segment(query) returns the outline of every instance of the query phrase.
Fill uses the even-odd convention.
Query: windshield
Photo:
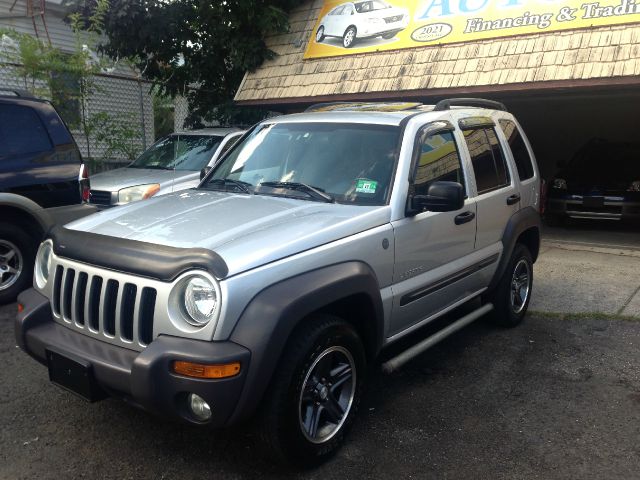
[[[355,8],[358,13],[364,13],[372,11],[386,9],[392,7],[381,0],[369,0],[371,1],[366,1],[354,3]]]
[[[129,167],[136,168],[156,169],[188,171],[199,171],[208,164],[224,137],[220,136],[200,135],[171,135],[162,139],[141,154]]]
[[[390,190],[399,136],[399,127],[374,125],[325,123],[281,123],[277,124],[262,124],[255,129],[219,164],[201,188],[240,191],[247,193],[288,196],[308,200],[322,200],[324,195],[325,200],[361,205],[385,205]]]

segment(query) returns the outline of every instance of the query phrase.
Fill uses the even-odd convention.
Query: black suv
[[[88,172],[84,165],[78,148],[67,127],[50,102],[34,98],[27,93],[0,88],[0,304],[12,302],[19,292],[28,287],[31,283],[35,253],[44,233],[55,223],[65,223],[95,210],[86,204],[90,196]]]
[[[547,224],[558,224],[567,218],[640,221],[640,143],[622,142],[613,142],[602,139],[592,139],[577,151],[570,162],[558,162],[559,169],[550,186],[546,216]]]

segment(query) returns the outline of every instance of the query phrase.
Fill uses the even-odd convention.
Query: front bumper
[[[357,35],[358,38],[370,38],[392,33],[396,34],[404,30],[408,25],[408,21],[401,21],[388,24],[371,24],[364,27],[358,30]]]
[[[25,309],[17,315],[15,322],[16,345],[43,364],[47,365],[47,349],[89,362],[97,385],[110,395],[119,397],[139,407],[157,414],[178,418],[191,423],[200,424],[189,412],[186,406],[186,399],[189,393],[196,393],[211,405],[212,419],[206,423],[216,427],[225,426],[233,414],[243,389],[250,359],[250,350],[232,342],[210,342],[160,335],[143,351],[139,352],[112,345],[73,331],[53,321],[49,300],[32,288],[22,293],[17,300]],[[242,371],[237,376],[225,379],[207,380],[185,377],[171,372],[172,362],[178,360],[207,364],[218,364],[240,362]]]
[[[638,201],[620,196],[612,196],[608,195],[604,196],[565,194],[556,193],[551,195],[548,201],[546,212],[550,214],[582,219],[626,220],[631,220],[635,221],[640,220],[640,198]]]

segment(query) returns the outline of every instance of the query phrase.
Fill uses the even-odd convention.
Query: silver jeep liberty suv
[[[108,210],[51,231],[38,251],[33,288],[21,294],[15,329],[18,346],[48,367],[51,381],[90,400],[117,395],[143,408],[200,425],[229,426],[255,416],[267,446],[286,460],[307,464],[320,462],[339,447],[356,414],[367,371],[384,348],[451,311],[447,326],[382,364],[390,372],[449,334],[485,314],[499,325],[514,326],[523,319],[531,296],[534,264],[540,245],[539,174],[531,148],[517,120],[498,102],[476,99],[449,99],[430,106],[418,104],[328,104],[311,107],[307,112],[265,120],[251,129],[214,167],[196,188]],[[457,319],[457,307],[473,300],[474,310]]]

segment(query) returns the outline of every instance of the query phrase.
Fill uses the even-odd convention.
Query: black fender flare
[[[528,230],[535,229],[538,237],[537,245],[539,246],[540,242],[541,221],[539,212],[534,208],[530,206],[522,209],[517,212],[509,219],[502,236],[503,250],[501,258],[487,291],[490,292],[494,290],[506,270],[516,244],[522,233]],[[539,248],[531,253],[535,263],[539,252]]]
[[[23,196],[10,193],[0,193],[0,208],[6,207],[20,211],[32,218],[43,233],[43,235],[47,232],[54,222],[48,212],[35,202]]]
[[[247,348],[251,351],[251,360],[244,388],[236,409],[228,423],[235,423],[253,414],[262,399],[280,359],[281,355],[292,332],[306,316],[330,304],[355,295],[365,294],[373,305],[373,317],[370,321],[375,332],[369,346],[373,355],[377,354],[381,348],[384,332],[384,314],[379,285],[375,273],[367,264],[357,261],[352,261],[325,267],[295,276],[265,288],[252,299],[243,312],[228,340]]]

